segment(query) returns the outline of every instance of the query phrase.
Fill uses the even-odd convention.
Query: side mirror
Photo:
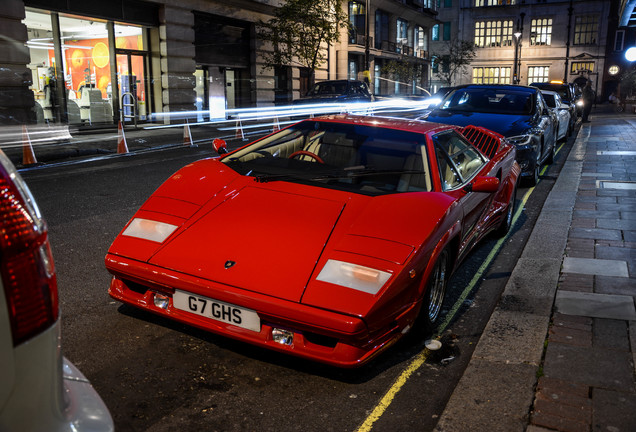
[[[479,176],[474,179],[472,183],[470,183],[463,188],[467,192],[477,192],[492,193],[496,192],[499,188],[500,182],[498,178],[494,177]]]
[[[215,138],[212,143],[214,150],[220,155],[227,153],[228,153],[227,146],[226,142],[224,140],[219,138]]]

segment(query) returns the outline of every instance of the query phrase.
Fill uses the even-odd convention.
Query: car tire
[[[506,212],[499,226],[495,232],[496,236],[500,238],[505,237],[511,229],[515,210],[516,208],[516,199],[517,189],[516,185],[515,185],[506,209]]]
[[[438,322],[442,308],[450,275],[450,254],[447,248],[440,253],[437,259],[428,281],[425,296],[425,300],[420,314],[423,319],[423,323],[426,328],[430,330]]]
[[[533,168],[532,174],[531,176],[526,178],[524,182],[527,186],[531,187],[536,186],[539,180],[540,162],[536,161]]]

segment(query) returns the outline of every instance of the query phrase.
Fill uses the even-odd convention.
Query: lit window
[[[511,67],[474,67],[473,70],[473,84],[511,84]]]
[[[549,66],[534,66],[528,68],[528,83],[543,82],[549,82]]]
[[[540,19],[532,19],[531,24],[531,30],[530,45],[551,45],[552,19],[546,18]]]
[[[574,45],[585,45],[596,44],[599,24],[598,16],[594,15],[587,15],[583,16],[578,16],[575,18],[574,39]]]
[[[480,48],[489,47],[512,46],[512,36],[513,20],[508,20],[506,21],[483,21],[475,23],[475,46]]]

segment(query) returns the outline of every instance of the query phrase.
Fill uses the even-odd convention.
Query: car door
[[[557,120],[555,114],[549,109],[540,92],[537,92],[536,105],[537,113],[539,117],[538,127],[543,131],[543,145],[541,151],[541,158],[542,162],[552,150],[556,143],[556,134]]]
[[[492,198],[492,194],[479,192],[468,192],[463,188],[485,167],[486,161],[484,156],[454,130],[447,130],[432,136],[442,189],[445,193],[455,191],[460,195],[458,201],[464,216],[462,226],[462,248],[471,243],[478,233],[479,223],[488,207]]]

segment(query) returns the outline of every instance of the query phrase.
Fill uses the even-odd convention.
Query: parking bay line
[[[356,432],[370,432],[374,423],[381,417],[392,402],[395,397],[406,383],[413,373],[417,371],[427,360],[429,351],[426,347],[418,353],[405,370],[399,376],[370,414]],[[438,334],[443,333],[481,277],[498,253],[504,243],[508,238],[510,234],[508,234],[504,237],[499,239],[474,276],[452,308],[447,314],[445,319],[438,328]],[[531,187],[526,193],[522,199],[513,218],[512,225],[514,226],[519,218],[524,207],[535,188]],[[541,175],[545,173],[547,166],[542,170]]]

